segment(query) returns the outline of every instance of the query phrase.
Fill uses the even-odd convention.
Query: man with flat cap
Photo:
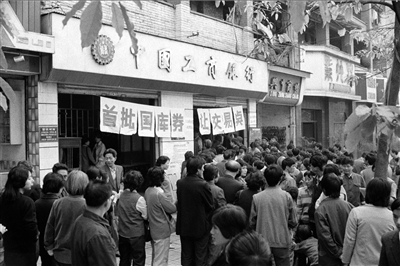
[[[235,177],[241,169],[241,165],[236,161],[234,160],[230,160],[226,162],[225,167],[226,168],[225,175],[218,178],[218,183],[217,181],[216,185],[223,189],[224,193],[227,203],[229,203],[233,204],[233,202],[235,198],[236,193],[244,188],[244,184],[236,180]]]

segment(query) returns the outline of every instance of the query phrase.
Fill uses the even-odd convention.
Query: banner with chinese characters
[[[185,109],[181,108],[171,108],[171,137],[176,138],[184,138],[185,136],[184,127],[185,129]]]
[[[100,116],[100,130],[103,132],[115,133],[119,133],[120,131],[120,124],[121,118],[120,120],[121,113],[120,111],[121,101],[111,99],[107,98],[101,97],[100,104],[100,109],[101,113]]]
[[[230,133],[235,132],[234,120],[233,118],[231,106],[227,108],[221,108],[223,116],[222,119],[223,121],[224,133]]]
[[[119,101],[121,107],[121,111],[120,113],[121,117],[120,121],[121,121],[120,129],[119,133],[125,135],[132,135],[137,133],[137,113],[138,105],[133,103],[121,101]]]
[[[155,120],[154,117],[155,112],[154,111],[154,107],[151,106],[141,105],[138,111],[138,135],[142,137],[154,137]]]
[[[225,129],[223,118],[224,115],[223,110],[222,108],[216,108],[214,109],[209,109],[210,113],[210,117],[212,126],[212,131],[214,135],[223,134]]]
[[[243,108],[242,106],[234,106],[233,108],[232,106],[233,115],[235,123],[235,130],[238,131],[243,130],[246,128],[245,125],[245,121],[244,117]]]
[[[209,109],[197,109],[198,116],[199,122],[199,131],[201,135],[206,135],[211,134],[210,115]]]
[[[154,107],[155,112],[156,126],[156,135],[159,137],[171,137],[170,116],[170,108]]]

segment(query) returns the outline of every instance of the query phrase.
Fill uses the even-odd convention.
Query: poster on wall
[[[210,115],[209,109],[197,109],[199,122],[199,131],[201,135],[206,135],[211,134]]]
[[[182,163],[184,160],[184,155],[187,151],[192,150],[192,149],[187,141],[173,141],[169,142],[164,142],[162,154],[169,157],[170,158],[170,162],[169,167],[166,171],[167,176],[169,177],[174,191],[175,189],[176,191],[176,183],[179,178],[180,180],[181,167]]]
[[[245,121],[244,117],[243,108],[242,106],[236,106],[232,107],[232,108],[235,125],[235,131],[245,130]]]
[[[107,98],[103,97],[101,97],[100,104],[100,130],[103,132],[115,133],[119,133],[120,129],[120,101]]]
[[[154,107],[155,112],[156,130],[156,135],[159,137],[171,137],[171,132],[170,109],[166,108],[156,107]]]

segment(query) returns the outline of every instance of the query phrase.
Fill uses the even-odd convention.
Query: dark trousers
[[[130,238],[126,238],[121,236],[119,236],[119,246],[120,258],[120,262],[119,266],[130,266],[132,265],[131,261],[133,260],[133,265],[136,266],[144,266],[145,264],[146,255],[145,248],[145,237],[143,236]]]
[[[180,236],[181,244],[181,266],[202,266],[207,264],[208,248],[208,244],[210,235],[209,233],[204,236],[200,238],[197,238]]]
[[[50,256],[48,253],[45,249],[43,245],[42,246],[41,244],[39,253],[41,260],[41,265],[44,266],[53,266],[53,256]]]
[[[10,252],[5,250],[4,255],[4,262],[6,266],[36,266],[36,262],[37,260],[36,256],[36,252],[24,253],[18,253]]]
[[[274,258],[275,264],[277,266],[290,266],[290,253],[289,248],[272,248],[271,246],[271,252]]]

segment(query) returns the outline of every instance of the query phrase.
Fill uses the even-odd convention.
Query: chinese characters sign
[[[206,135],[211,133],[211,128],[214,135],[229,133],[245,129],[245,124],[243,110],[242,106],[236,106],[234,107],[223,108],[205,109],[197,109],[198,116],[199,122],[199,131],[201,135]]]
[[[154,137],[155,135],[159,137],[177,137],[181,138],[185,136],[184,127],[185,129],[185,111],[181,108],[167,108],[137,104],[101,97],[100,108],[100,131],[128,135],[132,135],[138,133],[139,136],[146,137]]]

